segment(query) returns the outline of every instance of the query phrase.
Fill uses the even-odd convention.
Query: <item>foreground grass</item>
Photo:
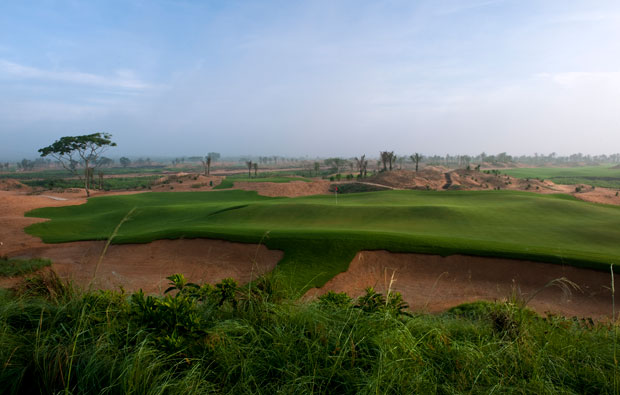
[[[17,259],[4,257],[0,257],[0,277],[6,277],[17,276],[33,272],[47,266],[51,265],[51,261],[44,259],[34,258],[36,259]]]
[[[519,178],[532,178],[547,179],[552,181],[557,184],[573,185],[574,184],[585,184],[599,187],[616,188],[620,188],[620,169],[614,169],[610,166],[583,166],[585,167],[562,168],[550,168],[546,167],[536,168],[525,168],[501,170],[501,172]]]
[[[27,232],[49,243],[107,239],[120,220],[135,206],[136,211],[114,239],[114,243],[144,243],[159,239],[194,238],[201,237],[253,243],[262,242],[272,249],[283,250],[285,254],[277,269],[294,280],[298,288],[320,286],[338,273],[345,271],[357,251],[383,249],[395,252],[416,252],[446,255],[461,254],[527,259],[608,270],[609,264],[620,261],[620,207],[594,204],[580,201],[568,195],[545,195],[511,191],[390,191],[340,195],[336,204],[335,196],[315,196],[296,198],[268,198],[250,192],[233,190],[216,192],[152,193],[91,198],[85,205],[37,209],[26,215],[52,219],[26,227]]]
[[[251,287],[237,288],[233,281],[226,280],[216,286],[191,287],[186,284],[164,297],[148,297],[140,293],[129,295],[107,291],[81,293],[53,278],[36,278],[28,281],[19,295],[0,294],[0,386],[4,393],[189,393],[325,393],[545,393],[616,394],[620,377],[614,362],[616,326],[550,316],[543,319],[515,303],[477,303],[460,306],[440,315],[407,313],[395,293],[386,297],[369,292],[355,302],[343,294],[332,294],[317,301],[299,302],[271,278],[257,280]]]

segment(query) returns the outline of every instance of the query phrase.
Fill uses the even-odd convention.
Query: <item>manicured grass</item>
[[[578,184],[585,184],[599,187],[616,188],[620,188],[620,169],[614,169],[609,166],[587,166],[583,167],[561,168],[550,168],[546,167],[536,168],[525,168],[501,170],[501,172],[519,178],[537,178],[550,180],[557,184],[563,184],[567,185]]]
[[[475,303],[460,306],[440,315],[403,313],[396,304],[382,303],[385,299],[398,301],[397,295],[363,297],[355,301],[342,294],[314,301],[299,302],[282,290],[276,280],[259,280],[252,289],[235,289],[232,282],[171,293],[164,297],[103,291],[82,294],[54,279],[32,278],[21,295],[0,294],[0,387],[3,393],[148,394],[434,394],[507,393],[530,394],[618,394],[620,378],[615,357],[617,350],[617,326],[551,316],[542,319],[518,303]]]
[[[43,267],[51,265],[51,261],[44,259],[11,259],[4,257],[0,257],[0,277],[7,277],[16,276],[28,273],[33,272]]]
[[[254,243],[261,241],[270,248],[283,250],[285,254],[277,268],[298,288],[322,285],[336,274],[346,270],[357,251],[384,249],[396,252],[416,252],[446,255],[461,254],[527,259],[608,270],[610,263],[620,263],[620,207],[582,202],[568,195],[544,195],[511,191],[389,191],[340,195],[336,203],[334,196],[315,196],[295,198],[273,198],[260,196],[254,192],[233,190],[213,192],[153,193],[92,198],[85,205],[38,209],[28,212],[27,216],[48,218],[52,220],[32,225],[25,230],[49,243],[106,239],[125,214],[136,206],[135,214],[120,230],[114,243],[142,243],[160,239],[193,238],[202,237]]]

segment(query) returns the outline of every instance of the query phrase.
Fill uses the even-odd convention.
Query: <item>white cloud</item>
[[[0,59],[0,75],[4,74],[23,79],[31,79],[49,81],[64,82],[76,84],[133,90],[146,90],[152,86],[136,78],[132,71],[124,70],[118,70],[114,76],[104,76],[76,71],[51,71],[23,65],[16,63]]]
[[[610,85],[620,85],[620,71],[613,71],[611,72],[568,72],[546,73],[539,74],[538,76],[544,79],[549,80],[557,84],[568,87],[573,87],[583,85],[597,84]]]

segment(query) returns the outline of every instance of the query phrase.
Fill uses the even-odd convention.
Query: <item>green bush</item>
[[[192,285],[181,275],[169,276],[172,288],[165,296],[99,291],[79,293],[57,280],[39,280],[52,288],[65,289],[55,298],[31,294],[0,294],[0,364],[0,387],[6,393],[333,393],[617,393],[618,369],[614,361],[617,327],[613,324],[571,319],[554,316],[541,317],[516,304],[480,302],[458,306],[442,314],[435,315],[409,312],[396,292],[383,295],[370,288],[355,302],[344,293],[327,293],[316,300],[303,302],[289,297],[271,298],[283,290],[274,277],[265,277],[241,288],[230,279],[214,285]]]

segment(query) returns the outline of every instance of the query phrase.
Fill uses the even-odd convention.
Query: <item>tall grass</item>
[[[6,277],[17,276],[36,271],[44,267],[51,265],[51,261],[47,259],[34,258],[32,259],[25,259],[11,258],[0,256],[0,277]]]
[[[289,297],[283,279],[272,276],[258,278],[250,287],[237,287],[230,280],[213,286],[190,287],[174,276],[176,290],[164,296],[131,295],[108,291],[81,292],[53,277],[38,277],[12,295],[0,294],[0,385],[6,393],[411,393],[613,393],[615,376],[613,336],[615,324],[548,316],[543,318],[514,303],[474,303],[460,306],[440,315],[420,314],[403,311],[396,294],[380,295],[371,290],[357,301],[340,294],[331,294],[314,301],[300,301]]]

